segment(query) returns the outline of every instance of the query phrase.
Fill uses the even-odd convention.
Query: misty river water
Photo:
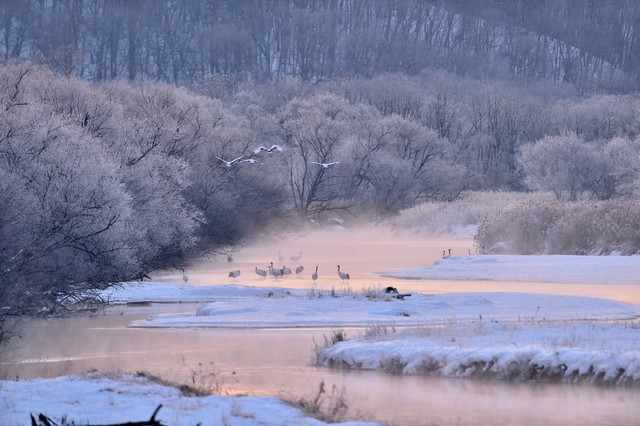
[[[31,321],[9,349],[1,355],[0,374],[7,378],[53,377],[96,369],[107,372],[127,372],[144,371],[169,380],[207,387],[231,394],[273,395],[293,400],[312,397],[322,381],[330,393],[334,385],[337,393],[343,392],[350,407],[349,417],[382,422],[392,425],[640,425],[640,389],[582,385],[518,383],[392,375],[370,371],[336,370],[311,364],[314,340],[321,341],[333,330],[317,328],[262,329],[147,329],[126,327],[130,322],[164,312],[194,312],[199,303],[112,306],[99,316]],[[636,285],[608,285],[519,282],[401,280],[382,277],[375,272],[431,264],[450,248],[455,255],[474,251],[470,240],[446,240],[376,230],[334,231],[293,236],[282,240],[261,242],[236,250],[231,264],[225,255],[212,257],[189,269],[189,283],[195,285],[216,284],[233,282],[227,275],[232,268],[242,270],[236,284],[304,288],[311,285],[310,273],[319,266],[319,288],[344,287],[337,275],[337,264],[351,274],[350,286],[354,289],[392,285],[402,291],[435,293],[466,291],[509,291],[597,296],[640,304],[640,288]],[[300,278],[292,276],[282,280],[261,279],[253,273],[254,266],[265,267],[270,262],[293,267],[304,263],[305,271]],[[168,273],[152,276],[154,280],[179,282],[182,274]],[[346,334],[356,336],[360,330],[347,328]],[[303,256],[298,263],[289,259],[301,252]]]

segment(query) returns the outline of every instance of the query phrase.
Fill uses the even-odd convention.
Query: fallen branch
[[[164,426],[161,422],[155,419],[156,416],[163,404],[159,404],[153,413],[149,420],[135,422],[117,423],[113,424],[97,425],[92,426]],[[63,419],[60,425],[55,422],[44,414],[39,413],[37,422],[33,415],[30,415],[31,419],[31,426],[81,426],[72,421],[69,422]]]

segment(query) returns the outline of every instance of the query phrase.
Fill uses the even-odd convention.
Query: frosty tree
[[[322,94],[303,99],[293,99],[283,110],[280,120],[282,127],[287,153],[283,158],[283,176],[288,186],[294,209],[301,217],[316,218],[324,212],[348,208],[351,204],[344,195],[346,190],[345,178],[348,174],[349,166],[344,158],[345,148],[351,133],[349,126],[352,113],[350,105],[342,98],[334,95]],[[312,163],[330,163],[340,161],[336,167],[325,168]]]
[[[3,178],[0,260],[0,287],[1,323],[14,316],[53,314],[71,309],[95,291],[121,281],[137,279],[157,267],[183,263],[187,252],[194,242],[194,234],[198,212],[191,208],[182,193],[186,180],[185,163],[168,149],[146,152],[144,156],[130,157],[129,130],[138,121],[122,112],[121,98],[108,97],[100,86],[92,86],[74,78],[58,77],[49,71],[26,63],[1,67],[3,89],[0,96],[0,174]],[[157,123],[165,119],[156,112],[152,120]]]

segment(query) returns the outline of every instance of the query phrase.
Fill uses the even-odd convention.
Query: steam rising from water
[[[255,286],[276,286],[290,288],[309,288],[314,285],[311,276],[317,264],[319,276],[316,287],[327,290],[350,287],[354,290],[382,288],[391,285],[405,292],[438,293],[492,291],[510,291],[600,297],[640,304],[640,289],[627,285],[560,284],[549,282],[446,280],[401,280],[382,276],[377,273],[398,269],[431,265],[451,249],[452,256],[476,254],[471,239],[436,238],[428,236],[412,234],[406,231],[377,227],[376,228],[332,229],[291,236],[277,241],[258,241],[237,250],[233,255],[234,262],[229,263],[225,254],[201,262],[189,268],[189,285],[210,285],[231,283]],[[284,278],[261,278],[255,274],[255,267],[266,269],[271,261],[275,267],[287,266],[293,270],[298,265],[304,265],[305,269],[299,278],[294,274]],[[182,282],[182,272],[173,271],[152,276],[156,281]],[[349,273],[351,278],[344,284],[337,274],[337,265],[341,265],[341,270]],[[235,280],[228,277],[229,272],[237,269],[241,270],[241,275]],[[291,261],[290,257],[303,252],[300,261]],[[279,253],[285,258],[281,263],[278,258]]]
[[[316,285],[321,288],[343,287],[348,285],[355,289],[383,286],[399,281],[382,277],[375,273],[405,267],[414,267],[431,264],[442,256],[442,252],[451,249],[453,254],[468,254],[469,250],[474,253],[471,240],[439,240],[381,228],[363,229],[333,229],[311,232],[278,241],[258,241],[253,245],[242,248],[233,254],[233,263],[227,262],[227,256],[220,256],[204,261],[189,268],[189,283],[199,285],[229,283],[263,286],[278,286],[294,288],[304,288],[313,285],[311,275],[317,265],[319,278]],[[297,265],[304,265],[304,271],[299,278],[293,274],[287,278],[277,279],[270,277],[264,279],[255,274],[255,267],[266,269],[271,261],[275,267],[286,266],[294,270]],[[154,279],[178,282],[182,279],[178,274],[170,273],[152,277]],[[344,285],[337,273],[337,265],[341,265],[341,270],[350,274],[351,278]],[[238,268],[242,274],[235,280],[228,278],[228,273]],[[299,261],[290,260],[292,256],[298,256],[301,251],[302,255]],[[413,283],[414,290],[425,289],[425,285],[418,286]],[[284,259],[279,261],[279,254]]]

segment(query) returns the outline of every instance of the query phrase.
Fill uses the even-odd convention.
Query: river
[[[114,306],[97,316],[30,321],[2,358],[0,373],[8,378],[53,377],[96,369],[107,372],[130,372],[143,371],[174,381],[193,384],[230,394],[276,395],[288,399],[312,398],[322,381],[329,391],[343,392],[350,409],[349,416],[397,425],[638,425],[640,389],[580,385],[512,383],[390,375],[371,371],[335,370],[312,365],[313,344],[331,333],[331,329],[142,329],[126,327],[130,322],[163,312],[193,312],[199,304],[181,303],[144,306]],[[317,264],[320,276],[318,286],[327,288],[344,286],[337,275],[337,263],[351,274],[350,287],[355,288],[394,285],[402,291],[438,292],[459,291],[519,291],[597,296],[640,303],[639,286],[475,281],[427,281],[384,278],[374,273],[401,267],[413,267],[432,263],[451,247],[453,254],[467,254],[473,247],[469,240],[445,240],[387,232],[366,230],[315,233],[256,243],[233,252],[233,262],[227,262],[226,255],[212,257],[189,269],[189,284],[196,285],[234,282],[226,276],[231,269],[241,269],[242,275],[235,280],[237,284],[280,286],[300,288],[311,285],[310,274]],[[262,279],[253,273],[254,266],[265,267],[270,261],[292,267],[299,263],[306,265],[301,278]],[[163,273],[151,278],[166,281],[181,281],[181,274]],[[288,257],[303,253],[300,262],[292,262]],[[357,335],[360,330],[347,328],[347,335]],[[278,252],[286,259],[279,263]]]

